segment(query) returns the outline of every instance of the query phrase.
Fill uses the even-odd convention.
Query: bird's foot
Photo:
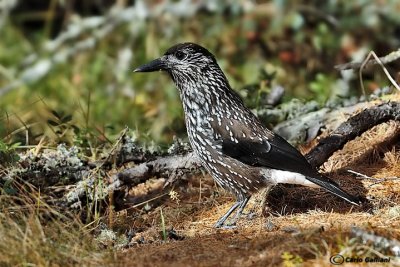
[[[227,211],[225,215],[220,218],[214,226],[216,228],[218,228],[231,229],[236,227],[236,223],[242,214],[243,210],[247,203],[250,197],[249,196],[239,201],[238,201]],[[235,215],[229,223],[225,224],[225,222],[229,217],[236,209],[238,209]]]
[[[216,228],[218,228],[228,230],[237,228],[236,223],[237,219],[236,221],[235,218],[229,221],[224,220],[220,219],[214,226]]]
[[[236,224],[224,224],[220,226],[217,226],[215,225],[216,228],[226,230],[232,230],[237,228]]]
[[[222,228],[224,225],[224,223],[219,221],[216,221],[218,222],[214,224],[214,227],[217,228]]]

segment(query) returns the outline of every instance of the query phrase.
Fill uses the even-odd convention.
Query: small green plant
[[[80,130],[76,125],[72,123],[72,115],[70,114],[66,114],[63,112],[58,112],[54,110],[49,111],[51,112],[54,118],[53,119],[49,119],[48,118],[47,123],[53,133],[56,135],[59,142],[66,142],[70,143],[70,141],[68,137],[68,133],[69,134],[77,135],[78,134]]]
[[[303,263],[303,259],[298,255],[294,255],[289,252],[287,252],[285,251],[282,255],[281,257],[283,261],[283,266],[288,267],[292,267],[299,266]]]
[[[271,85],[274,81],[276,77],[276,71],[269,72],[265,69],[261,69],[260,72],[258,82],[251,84],[245,86],[244,88],[245,94],[244,99],[247,105],[251,108],[259,109],[267,104],[267,98],[269,93],[271,89]]]
[[[20,143],[16,143],[9,145],[0,140],[0,164],[3,165],[12,164],[18,161],[19,160],[19,156],[18,155],[15,151],[20,145]]]
[[[162,210],[162,208],[160,208],[161,225],[161,227],[162,238],[165,242],[167,240],[167,236],[166,232],[165,221]]]
[[[325,103],[329,98],[332,94],[332,87],[334,84],[334,80],[326,74],[318,73],[316,76],[315,80],[310,83],[310,90],[315,93],[315,99],[320,103]]]

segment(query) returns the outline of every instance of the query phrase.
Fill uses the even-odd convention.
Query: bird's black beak
[[[160,58],[159,58],[157,59],[156,59],[135,69],[134,72],[151,72],[161,70],[165,70],[167,66],[166,67],[165,61]]]

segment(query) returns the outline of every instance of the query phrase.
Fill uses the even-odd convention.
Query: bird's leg
[[[224,224],[224,223],[231,214],[240,206],[241,206],[242,201],[236,201],[232,207],[220,218],[214,226],[214,227],[219,228],[221,228]]]
[[[252,207],[247,214],[243,212],[243,215],[246,215],[248,219],[252,219],[256,217],[257,216],[263,216],[267,203],[267,197],[270,190],[272,189],[273,185],[268,185],[255,194],[252,195],[253,201],[254,203]]]
[[[264,215],[265,210],[268,203],[267,198],[269,193],[273,187],[275,185],[268,185],[264,190],[263,194],[262,192],[261,210],[261,215]]]
[[[235,226],[236,222],[240,217],[241,213],[242,215],[243,210],[247,204],[250,198],[250,196],[249,196],[242,199],[238,200],[217,222],[215,225],[216,228],[232,228]],[[231,222],[228,223],[230,224],[224,225],[225,222],[229,217],[237,208],[239,208],[238,209],[234,217]]]
[[[242,214],[244,209],[248,202],[250,198],[250,196],[248,196],[243,199],[244,200],[239,201],[240,204],[238,209],[233,219],[229,222],[229,226],[234,226]]]
[[[267,204],[267,197],[269,193],[273,186],[274,185],[269,185],[265,188],[265,192],[263,194],[263,200],[261,204],[261,212],[262,216],[265,215],[266,219],[265,225],[265,229],[268,231],[272,231],[278,227],[274,224],[273,219],[273,217],[270,212],[265,213]]]

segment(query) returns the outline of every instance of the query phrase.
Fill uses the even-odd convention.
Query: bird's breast
[[[185,111],[185,119],[189,140],[194,151],[198,154],[201,159],[209,158],[212,153],[216,153],[221,150],[219,139],[220,137],[215,131],[212,126],[211,121],[213,120],[210,113],[208,113],[193,109],[189,111]]]

